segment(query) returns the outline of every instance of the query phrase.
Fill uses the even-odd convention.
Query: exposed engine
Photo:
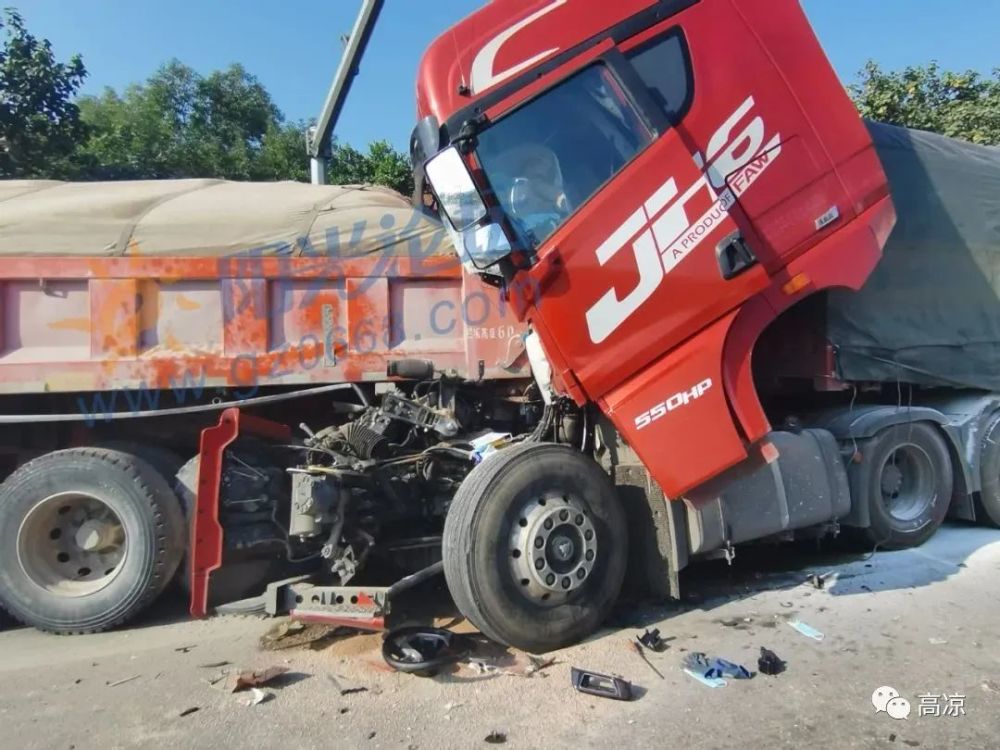
[[[424,567],[440,558],[440,533],[452,496],[468,473],[489,452],[507,444],[540,437],[554,427],[553,407],[546,407],[535,385],[482,383],[441,378],[399,385],[381,396],[377,405],[338,403],[337,411],[349,414],[341,423],[313,432],[306,424],[300,425],[307,436],[279,453],[270,450],[270,467],[258,464],[253,446],[236,446],[228,452],[225,486],[230,487],[245,474],[267,485],[270,500],[244,507],[240,503],[261,492],[240,492],[240,499],[224,490],[222,507],[228,511],[227,539],[241,539],[241,511],[269,514],[271,549],[290,563],[318,565],[332,585],[346,586],[374,556],[393,567],[394,573]],[[275,455],[285,455],[285,466],[274,466]],[[282,487],[275,498],[275,485]]]

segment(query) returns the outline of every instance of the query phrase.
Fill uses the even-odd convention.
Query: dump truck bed
[[[464,273],[439,222],[414,209],[404,197],[382,188],[239,183],[209,180],[104,183],[0,182],[0,394],[217,387],[231,388],[385,380],[387,361],[408,358],[432,360],[438,368],[471,378],[525,378],[529,373],[517,317],[476,277]]]

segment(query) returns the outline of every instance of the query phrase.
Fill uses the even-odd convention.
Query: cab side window
[[[625,54],[654,100],[663,110],[672,125],[678,124],[689,109],[693,95],[693,74],[688,46],[683,33],[678,27],[665,34],[654,38]]]

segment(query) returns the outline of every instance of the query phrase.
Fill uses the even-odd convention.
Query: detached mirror
[[[487,209],[461,156],[456,148],[453,146],[438,153],[427,162],[424,171],[440,204],[442,210],[456,231],[461,232],[481,222],[487,215]]]

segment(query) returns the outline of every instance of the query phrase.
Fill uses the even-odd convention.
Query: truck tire
[[[947,514],[953,490],[953,469],[947,445],[938,430],[924,422],[889,427],[878,433],[865,450],[862,463],[851,466],[859,474],[854,485],[862,496],[854,500],[869,503],[870,525],[866,532],[867,540],[881,549],[897,550],[920,546],[937,531]]]
[[[171,450],[155,444],[133,443],[117,440],[101,441],[96,447],[133,455],[144,461],[157,471],[167,484],[171,485],[176,475],[185,462],[178,454]]]
[[[538,654],[578,642],[598,628],[610,612],[621,590],[627,563],[627,528],[624,513],[611,480],[596,463],[568,446],[532,443],[501,451],[473,469],[457,491],[446,518],[443,539],[443,558],[447,585],[461,613],[492,640]]]
[[[981,475],[981,492],[976,501],[976,519],[980,522],[1000,528],[1000,416],[985,430],[981,451],[980,469]]]
[[[46,454],[20,467],[0,487],[0,605],[21,622],[52,633],[70,634],[98,632],[123,624],[143,610],[161,593],[174,574],[185,546],[183,518],[178,502],[166,481],[146,461],[127,453],[101,448],[76,448]]]

